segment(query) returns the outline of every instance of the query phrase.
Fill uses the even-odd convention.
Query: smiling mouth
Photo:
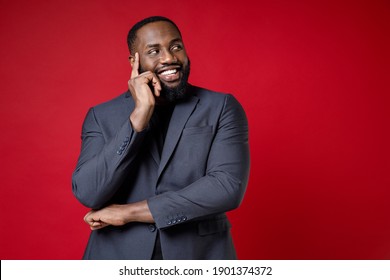
[[[180,73],[179,69],[175,68],[177,69],[173,69],[165,70],[159,73],[158,76],[160,79],[161,80],[165,82],[174,82],[180,79]]]

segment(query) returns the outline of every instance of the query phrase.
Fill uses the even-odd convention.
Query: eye
[[[159,52],[159,50],[157,49],[151,49],[147,52],[149,56],[150,55],[153,56],[158,54]]]
[[[176,44],[172,46],[171,49],[173,51],[181,51],[183,49],[182,45],[178,44]]]

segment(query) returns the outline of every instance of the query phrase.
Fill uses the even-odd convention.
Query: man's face
[[[150,71],[156,74],[160,81],[162,89],[161,93],[161,97],[170,102],[184,98],[190,69],[190,62],[187,56],[180,34],[174,25],[168,22],[162,21],[147,24],[137,31],[137,37],[135,43],[135,51],[139,53],[140,64],[139,73]]]

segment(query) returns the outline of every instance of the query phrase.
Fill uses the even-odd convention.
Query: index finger
[[[89,223],[88,220],[88,219],[90,215],[93,211],[92,209],[91,211],[90,211],[84,216],[83,220],[87,223]]]
[[[139,70],[139,55],[137,51],[135,54],[135,58],[134,58],[135,60],[133,64],[132,69],[131,78],[133,78],[139,75],[138,68]]]

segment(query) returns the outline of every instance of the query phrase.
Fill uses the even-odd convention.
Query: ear
[[[135,57],[132,55],[130,55],[129,58],[128,58],[131,66],[132,68],[135,61]]]

